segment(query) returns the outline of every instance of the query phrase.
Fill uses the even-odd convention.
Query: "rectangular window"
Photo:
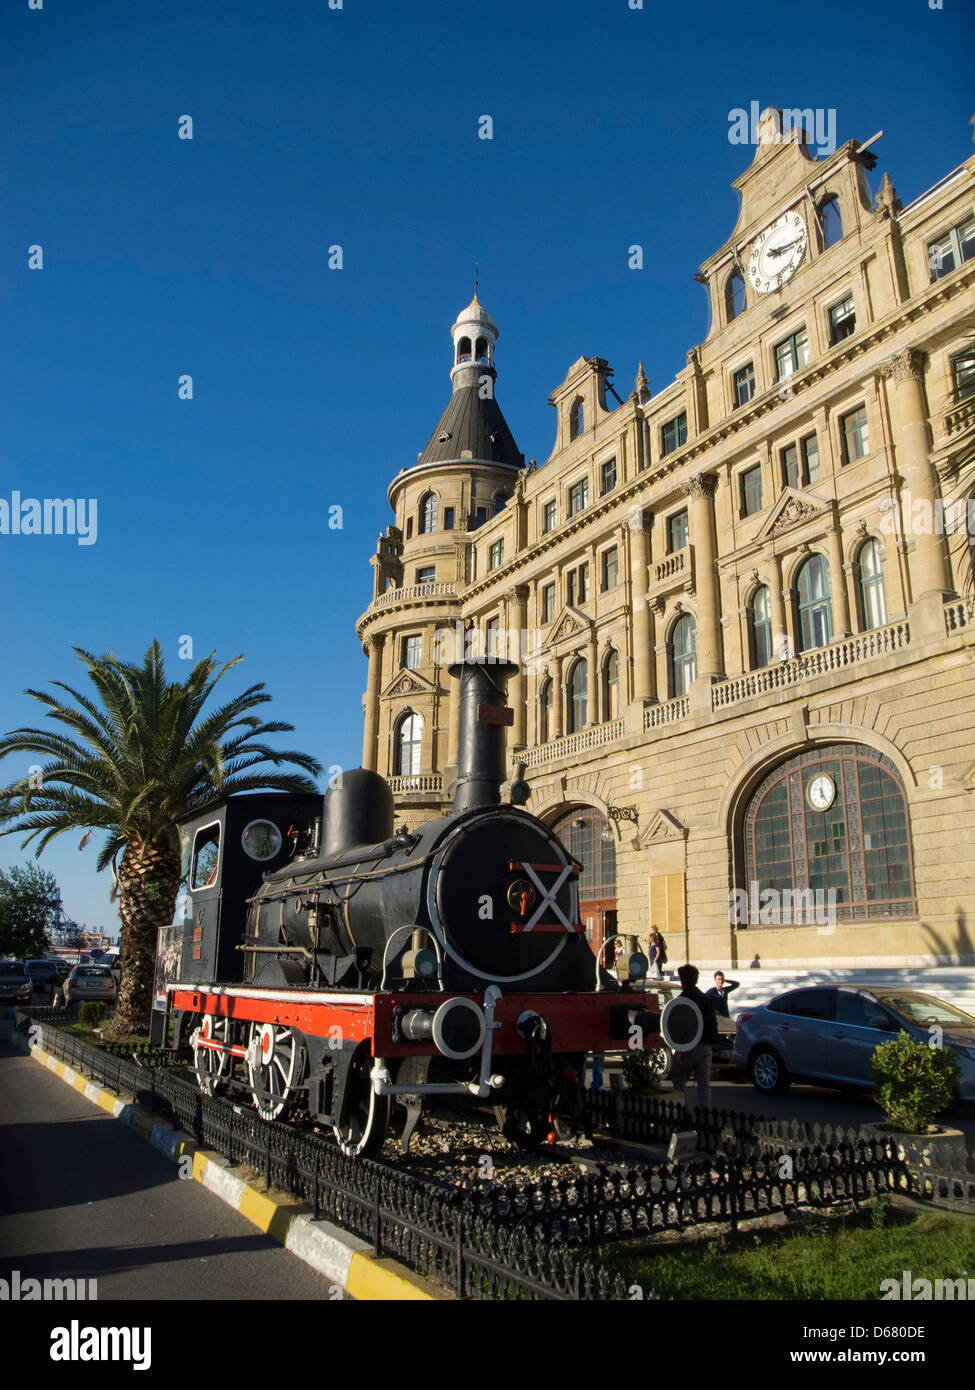
[[[928,244],[928,254],[932,280],[936,280],[948,274],[959,266],[975,257],[975,218],[973,216]]]
[[[475,511],[474,526],[472,529],[477,529],[481,526],[486,523],[487,517],[487,511],[486,507],[477,507]]]
[[[781,451],[783,485],[788,487],[797,489],[801,486],[798,450],[797,445],[790,445]]]
[[[503,559],[503,539],[492,543],[489,549],[489,561],[488,566],[489,570],[494,570],[501,566]]]
[[[734,373],[733,381],[734,395],[734,404],[737,409],[751,400],[755,394],[755,378],[753,364],[750,363]]]
[[[411,670],[417,670],[421,664],[422,654],[422,635],[404,637],[403,642],[402,667]]]
[[[570,606],[586,602],[588,598],[588,564],[581,564],[567,575],[567,601]]]
[[[602,496],[615,488],[617,479],[616,474],[616,459],[614,457],[603,462],[600,469],[600,490]]]
[[[954,399],[959,402],[975,392],[975,351],[969,351],[951,359],[951,367]]]
[[[830,345],[835,345],[852,335],[855,330],[855,311],[853,298],[851,294],[839,304],[830,309]]]
[[[688,514],[685,510],[670,517],[667,522],[668,553],[672,553],[685,547],[688,543]]]
[[[407,518],[406,531],[406,539],[412,538],[413,532],[413,517]]]
[[[781,380],[790,376],[796,371],[807,365],[809,358],[809,346],[806,332],[804,327],[775,347],[777,379]]]
[[[541,596],[541,622],[545,624],[551,622],[555,616],[556,594],[556,586],[553,582],[542,587]]]
[[[417,569],[416,574],[416,582],[418,585],[431,584],[435,582],[435,578],[436,570],[435,566],[425,566]]]
[[[571,487],[568,494],[568,516],[573,516],[585,509],[588,504],[588,479],[582,479]]]
[[[455,510],[453,507],[445,507],[443,513],[443,526],[445,530],[454,530]]]
[[[602,554],[602,588],[604,592],[616,586],[618,579],[618,569],[619,565],[618,548],[614,546]]]
[[[497,658],[498,654],[498,641],[500,621],[496,616],[488,620],[486,624],[486,655],[490,658]]]
[[[762,510],[762,487],[761,466],[757,465],[744,471],[741,475],[741,499],[742,515],[748,517]]]
[[[820,472],[819,452],[817,436],[812,434],[801,441],[805,470],[805,480],[807,486],[819,482]]]
[[[543,517],[543,533],[549,533],[555,529],[557,518],[557,505],[555,500],[550,500],[544,504]]]
[[[588,564],[585,563],[579,566],[578,575],[579,573],[578,599],[580,603],[587,602],[589,595],[589,573]]]
[[[843,437],[843,447],[844,463],[851,463],[865,456],[869,449],[869,439],[866,409],[861,406],[857,410],[841,418],[841,426]]]
[[[577,601],[577,574],[574,569],[567,574],[567,603],[570,607],[575,605]]]
[[[667,455],[685,444],[687,437],[687,417],[685,411],[678,416],[661,427],[661,455]]]

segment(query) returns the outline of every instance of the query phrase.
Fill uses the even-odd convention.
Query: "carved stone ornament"
[[[769,534],[774,535],[804,520],[815,513],[816,509],[811,505],[796,498],[790,498],[783,508],[781,513],[772,526]]]
[[[559,626],[554,635],[554,640],[557,641],[577,631],[580,625],[567,615]]]
[[[419,688],[416,682],[411,677],[403,677],[394,691],[398,694],[409,693]]]
[[[680,489],[683,495],[692,499],[713,497],[717,486],[717,475],[701,472],[685,482]]]
[[[861,519],[857,524],[855,530],[855,534],[859,537],[863,537],[867,535],[867,524],[865,520]]]
[[[893,379],[896,384],[910,380],[921,381],[923,372],[923,354],[914,349],[908,348],[894,354],[881,365],[881,371],[883,376],[888,379]]]
[[[760,577],[758,569],[752,569],[749,573],[749,580],[753,583],[758,583]]]

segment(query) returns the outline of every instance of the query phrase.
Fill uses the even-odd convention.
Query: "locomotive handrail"
[[[383,955],[380,990],[384,991],[387,987],[386,972],[390,947],[395,940],[403,933],[407,932],[411,933],[417,929],[417,924],[411,923],[399,927],[391,934],[387,940]],[[443,959],[440,945],[433,933],[423,928],[429,938],[433,942],[437,959],[438,968],[437,973],[437,983],[440,989],[444,988],[442,979]]]

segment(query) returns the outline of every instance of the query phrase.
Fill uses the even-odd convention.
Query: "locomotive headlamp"
[[[414,958],[413,965],[415,973],[425,978],[429,978],[436,974],[437,966],[437,958],[434,951],[427,949],[417,952]]]
[[[649,966],[649,960],[641,951],[633,954],[629,957],[628,966],[630,978],[635,979],[643,979],[647,973]]]

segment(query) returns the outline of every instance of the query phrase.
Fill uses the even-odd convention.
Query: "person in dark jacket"
[[[697,988],[700,973],[695,966],[687,964],[680,967],[677,972],[682,986],[681,996],[693,1001],[701,1013],[703,1024],[702,1036],[697,1045],[691,1050],[674,1054],[671,1076],[675,1089],[683,1090],[688,1077],[693,1071],[697,1083],[698,1093],[698,1105],[707,1108],[711,1105],[711,1073],[712,1045],[718,1041],[717,1018],[711,1000]]]
[[[728,995],[740,987],[738,981],[726,979],[722,971],[717,971],[714,975],[714,986],[706,992],[706,997],[710,999],[717,1014],[729,1019]]]

